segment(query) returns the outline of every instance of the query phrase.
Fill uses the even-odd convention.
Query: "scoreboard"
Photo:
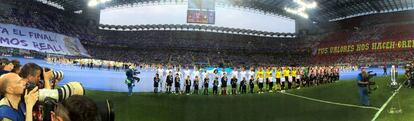
[[[191,23],[206,24],[214,24],[215,22],[215,0],[189,0],[188,2],[187,19],[187,23]]]

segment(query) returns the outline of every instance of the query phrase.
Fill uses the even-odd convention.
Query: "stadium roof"
[[[414,0],[302,0],[306,2],[310,2],[314,1],[317,2],[318,6],[317,8],[307,11],[310,20],[318,22],[322,22],[340,20],[353,17],[372,14],[381,13],[393,12],[398,11],[410,10],[414,9]],[[284,7],[295,8],[300,6],[292,1],[294,0],[216,0],[216,2],[226,3],[241,6],[249,7],[290,17],[294,18],[297,16],[292,14],[285,12]],[[87,5],[87,0],[48,0],[54,2],[63,6],[67,10],[79,10],[84,9]],[[152,2],[177,1],[179,2],[184,0],[113,0],[104,6],[111,6],[127,4],[133,3]]]
[[[176,25],[168,24],[160,25],[162,24],[159,24],[155,25],[130,25],[126,26],[112,25],[100,25],[99,28],[103,30],[107,30],[128,31],[148,31],[146,30],[161,31],[179,30],[182,31],[202,31],[207,32],[226,33],[244,35],[248,35],[265,37],[286,38],[292,38],[296,37],[296,35],[292,33],[279,33],[269,32],[259,31],[248,29],[243,29],[229,28],[212,26],[200,25]]]

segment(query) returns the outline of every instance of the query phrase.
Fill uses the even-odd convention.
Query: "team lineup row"
[[[173,68],[163,69],[161,65],[156,71],[154,79],[154,92],[157,93],[164,89],[166,93],[172,93],[171,88],[175,86],[175,93],[183,93],[180,87],[183,86],[186,94],[199,94],[199,89],[203,87],[203,94],[208,95],[209,93],[209,86],[212,85],[213,94],[218,94],[218,89],[220,86],[222,95],[227,95],[227,88],[229,78],[232,94],[243,93],[241,94],[247,93],[247,87],[249,87],[249,92],[253,93],[257,92],[262,93],[266,91],[272,92],[275,90],[283,91],[287,89],[295,88],[300,89],[300,87],[305,87],[334,82],[339,79],[339,69],[335,67],[266,67],[268,68],[260,67],[256,68],[251,67],[248,71],[244,67],[240,68],[234,67],[229,72],[221,69],[215,68],[209,70],[205,69],[198,69],[195,66],[192,72],[188,67],[182,72],[180,68],[172,69]],[[184,81],[183,85],[181,85],[182,78]],[[257,84],[258,90],[254,89]],[[189,91],[193,88],[193,92]],[[287,85],[287,88],[284,86]]]

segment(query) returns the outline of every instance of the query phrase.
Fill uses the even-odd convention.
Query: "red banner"
[[[414,40],[399,40],[401,41],[389,40],[391,41],[371,42],[358,43],[352,44],[340,45],[324,47],[318,47],[317,51],[317,55],[321,55],[338,54],[345,54],[361,52],[374,52],[393,51],[402,50],[413,49],[414,47]]]

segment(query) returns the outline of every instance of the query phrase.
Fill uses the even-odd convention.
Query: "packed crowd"
[[[292,41],[296,38],[284,38],[286,39],[267,37],[262,37],[217,33],[195,32],[154,31],[140,32],[124,32],[97,30],[96,25],[93,21],[82,19],[82,16],[74,13],[68,13],[49,6],[45,6],[41,3],[37,2],[29,2],[25,3],[13,1],[5,1],[5,4],[9,4],[12,6],[1,8],[4,11],[0,13],[0,23],[12,24],[21,26],[30,27],[76,37],[80,39],[82,43],[89,43],[85,45],[92,57],[96,59],[122,62],[143,63],[151,64],[154,63],[168,63],[176,65],[194,64],[197,65],[225,65],[229,66],[242,64],[245,65],[259,65],[275,63],[279,63],[283,65],[303,64],[308,57],[303,57],[300,59],[294,59],[299,54],[291,55],[287,53],[294,53],[298,50],[304,50],[299,46],[290,46],[288,45],[300,44],[296,41]],[[37,57],[45,58],[46,54],[30,51],[27,53],[23,50],[19,49],[20,53],[6,49],[0,53],[8,55],[27,55],[32,54]],[[134,49],[99,47],[94,47],[92,40],[100,44],[125,45],[129,48],[134,48]],[[20,54],[22,52],[27,54]]]
[[[102,40],[107,43],[116,43],[121,45],[125,45],[130,47],[141,48],[153,48],[176,49],[191,49],[196,48],[206,50],[241,50],[254,52],[257,51],[281,51],[285,52],[294,51],[302,46],[287,46],[290,45],[295,45],[299,41],[295,41],[295,38],[283,38],[261,37],[242,35],[220,33],[204,32],[173,31],[142,31],[138,32],[134,31],[112,31],[102,30],[99,35],[103,35]]]
[[[413,61],[414,59],[414,51],[396,51],[392,52],[388,52],[370,53],[358,53],[339,55],[330,55],[316,56],[310,59],[309,58],[309,63],[314,64],[322,64],[320,65],[329,64],[341,64],[362,65],[372,65],[393,64],[402,64]]]
[[[357,18],[358,19],[345,20],[339,30],[334,31],[323,34],[318,37],[319,41],[318,43],[314,43],[321,47],[325,47],[363,43],[368,43],[386,41],[392,40],[396,41],[405,40],[412,40],[414,37],[413,31],[414,24],[411,20],[412,16],[412,12],[406,12],[383,14]],[[310,59],[310,63],[315,64],[334,64],[338,63],[361,64],[379,65],[384,63],[393,64],[398,64],[410,62],[414,59],[413,57],[414,53],[411,49],[398,49],[396,50],[384,50],[360,52],[356,52],[343,54],[316,55]]]
[[[47,54],[45,53],[43,53],[31,50],[20,49],[16,48],[4,47],[0,47],[0,55],[3,56],[18,56],[28,58],[42,58],[46,57]]]
[[[223,66],[244,65],[248,66],[255,65],[268,65],[272,64],[289,65],[304,65],[306,61],[309,57],[308,55],[303,55],[300,53],[287,54],[277,53],[239,53],[231,51],[213,51],[191,50],[166,50],[130,49],[125,49],[121,48],[117,49],[113,48],[107,48],[93,47],[87,46],[86,48],[90,54],[96,59],[109,60],[134,63],[159,64],[187,65],[194,65],[217,66]]]
[[[32,1],[28,2],[10,1],[4,1],[5,3],[16,6],[15,7],[5,8],[1,8],[6,10],[0,13],[0,23],[8,24],[12,24],[20,26],[35,28],[42,30],[58,33],[78,38],[82,40],[86,40],[93,41],[98,39],[96,35],[97,27],[96,22],[90,20],[84,19],[79,15],[74,14],[76,13],[68,13],[64,11],[59,10],[56,8],[50,6],[46,6],[39,2]]]

